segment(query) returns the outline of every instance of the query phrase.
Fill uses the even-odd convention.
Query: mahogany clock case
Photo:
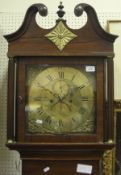
[[[87,14],[88,19],[86,25],[82,28],[77,30],[73,30],[68,27],[65,20],[60,17],[56,25],[53,29],[43,29],[39,27],[36,23],[35,18],[36,13],[39,11],[42,16],[47,15],[47,8],[42,4],[33,4],[28,10],[26,14],[25,19],[22,25],[18,31],[12,34],[5,36],[9,43],[8,57],[10,57],[9,61],[8,84],[8,140],[15,140],[18,142],[72,142],[78,143],[89,142],[102,142],[107,140],[112,140],[113,136],[112,132],[113,122],[113,70],[113,43],[116,38],[116,36],[106,33],[101,27],[99,23],[95,12],[93,8],[86,4],[80,4],[75,7],[75,14],[78,16],[82,14],[82,8]],[[95,98],[93,106],[95,112],[94,116],[93,127],[93,131],[90,133],[78,132],[75,134],[70,131],[59,134],[55,132],[54,134],[48,133],[47,132],[43,134],[41,132],[36,134],[28,133],[26,132],[27,118],[25,112],[25,107],[28,96],[27,92],[26,83],[26,65],[38,65],[42,65],[46,64],[51,66],[54,65],[60,66],[65,65],[76,65],[95,66]],[[60,48],[61,50],[45,36],[53,34],[53,30],[59,38],[61,36],[56,33],[58,31],[58,27],[63,28],[63,26],[67,33],[70,32],[68,37],[73,34],[78,37],[73,38],[70,42],[66,44],[64,48]],[[59,39],[58,41],[64,40],[63,38]],[[61,41],[60,44],[61,47]]]
[[[43,29],[37,25],[35,18],[38,11],[42,17],[47,15],[47,7],[43,4],[34,4],[28,9],[22,25],[15,33],[5,36],[9,44],[8,49],[9,64],[8,65],[8,105],[7,128],[7,137],[8,141],[7,145],[10,149],[17,150],[20,154],[23,162],[22,171],[24,175],[29,175],[44,174],[44,168],[48,167],[51,169],[46,174],[62,174],[66,172],[67,175],[74,174],[78,174],[76,169],[78,164],[90,164],[93,168],[91,173],[94,175],[102,174],[103,170],[102,165],[102,161],[103,153],[107,150],[114,148],[114,140],[113,101],[113,56],[114,58],[113,44],[117,36],[112,35],[104,31],[100,25],[95,11],[90,5],[82,3],[77,5],[74,10],[76,16],[81,16],[85,10],[87,17],[87,22],[83,28],[77,30],[71,29],[67,26],[66,22],[63,18],[64,13],[62,4],[61,2],[58,13],[59,18],[56,22],[56,26],[51,29]],[[62,35],[65,30],[66,35]],[[42,83],[47,82],[46,85]]]

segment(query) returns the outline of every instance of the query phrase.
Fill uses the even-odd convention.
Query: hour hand
[[[46,88],[42,86],[43,87],[41,87],[43,91],[44,89],[45,94],[49,96],[49,95],[53,95],[51,96],[59,98],[59,95]],[[47,97],[42,97],[45,98]]]
[[[34,99],[33,97],[34,101],[47,101],[49,99],[46,97],[34,97]]]

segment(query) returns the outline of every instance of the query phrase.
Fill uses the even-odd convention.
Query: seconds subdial
[[[69,90],[69,85],[65,82],[67,81],[61,80],[56,81],[53,85],[53,89],[54,93],[58,94],[60,98],[62,98],[67,94]]]

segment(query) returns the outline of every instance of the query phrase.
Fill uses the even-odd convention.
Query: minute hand
[[[75,87],[71,87],[70,91],[65,95],[61,98],[61,102],[62,101],[67,98],[71,98],[75,93],[77,89],[81,89],[85,87],[85,85],[81,85],[83,86]]]

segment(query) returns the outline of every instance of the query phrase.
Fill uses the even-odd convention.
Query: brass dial
[[[62,133],[86,133],[84,132],[90,133],[94,132],[95,108],[95,73],[86,72],[84,68],[71,66],[46,66],[44,67],[38,68],[38,70],[34,67],[30,69],[32,71],[28,71],[28,97],[26,106],[27,122],[27,128],[28,132],[35,133],[53,133],[57,134]],[[37,73],[32,73],[35,71]]]

